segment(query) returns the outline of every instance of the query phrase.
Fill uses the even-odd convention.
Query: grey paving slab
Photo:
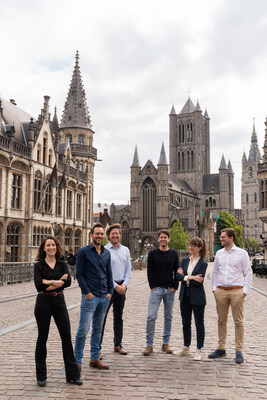
[[[159,312],[154,345],[154,353],[148,357],[141,355],[145,345],[145,330],[149,292],[148,284],[139,284],[146,281],[146,270],[133,272],[132,287],[128,289],[124,318],[124,346],[130,351],[126,357],[113,352],[112,327],[112,312],[109,316],[103,344],[103,360],[111,366],[109,371],[100,371],[89,368],[90,354],[89,350],[90,332],[86,344],[82,375],[84,383],[83,387],[73,387],[65,382],[64,369],[61,350],[60,339],[54,323],[52,321],[48,344],[48,375],[47,386],[43,388],[36,387],[34,355],[37,332],[35,323],[0,337],[0,400],[23,399],[83,399],[106,400],[118,398],[135,400],[146,399],[208,399],[267,399],[266,383],[267,377],[266,331],[267,327],[266,308],[266,297],[255,291],[251,291],[246,299],[245,310],[245,344],[244,348],[245,362],[238,366],[234,361],[234,329],[231,315],[228,324],[227,354],[225,358],[218,360],[208,360],[208,354],[217,347],[217,318],[214,299],[210,289],[211,264],[205,284],[208,302],[205,315],[206,331],[206,338],[202,361],[196,363],[193,359],[196,340],[194,327],[192,341],[192,354],[188,357],[179,357],[178,352],[182,345],[182,330],[178,298],[176,294],[171,344],[176,354],[172,355],[165,354],[161,352],[163,319],[162,306]],[[7,326],[33,317],[35,297],[20,301],[21,307],[17,301],[0,304],[1,320]],[[0,288],[0,297],[23,293],[31,293],[33,289],[32,283],[17,285],[10,290]],[[80,300],[80,289],[76,288],[65,292],[66,300],[69,306],[78,304]],[[79,306],[70,311],[73,340],[79,323]],[[261,280],[260,283],[262,291],[267,280]],[[4,289],[5,294],[1,293],[1,289]]]

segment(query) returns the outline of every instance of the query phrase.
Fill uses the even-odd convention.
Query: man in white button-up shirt
[[[221,231],[220,241],[224,248],[216,253],[213,269],[212,282],[212,289],[215,297],[218,316],[218,348],[213,353],[209,354],[209,358],[218,358],[226,355],[225,346],[226,346],[227,324],[229,306],[231,306],[232,313],[235,326],[235,338],[236,356],[235,361],[240,364],[244,361],[242,350],[244,338],[244,331],[243,312],[244,300],[252,285],[252,271],[248,254],[245,250],[236,247],[234,243],[236,236],[234,229],[230,228],[226,228]]]

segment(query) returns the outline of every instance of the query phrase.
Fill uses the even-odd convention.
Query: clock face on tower
[[[248,172],[248,178],[252,178],[252,174],[253,170],[252,172],[252,167],[249,167]]]

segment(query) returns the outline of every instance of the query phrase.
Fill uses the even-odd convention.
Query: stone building
[[[258,165],[258,171],[259,191],[259,217],[263,224],[261,237],[263,241],[264,251],[264,261],[267,265],[267,117],[264,125],[266,126],[265,133],[265,137],[263,149],[263,156]]]
[[[0,99],[0,231],[0,261],[27,261],[35,259],[39,245],[44,236],[48,234],[54,234],[59,237],[65,251],[71,247],[76,251],[88,242],[89,236],[89,228],[92,223],[94,167],[97,156],[97,151],[93,146],[93,131],[89,114],[79,66],[79,56],[77,51],[74,70],[60,126],[58,122],[56,111],[52,120],[49,111],[49,96],[44,96],[44,105],[38,118],[34,118],[16,105],[14,100]]]
[[[260,236],[262,232],[262,223],[259,218],[259,194],[258,169],[258,165],[261,159],[261,156],[258,145],[258,140],[257,135],[255,129],[255,121],[253,121],[253,128],[251,136],[251,142],[249,154],[247,159],[245,152],[244,151],[242,159],[241,200],[242,217],[244,229],[243,234],[245,239],[250,239],[254,237],[255,239],[260,240]]]
[[[206,110],[203,115],[199,102],[195,106],[189,97],[182,110],[177,114],[173,105],[169,117],[169,161],[168,163],[163,143],[156,167],[149,159],[142,168],[139,161],[137,146],[135,149],[131,172],[130,205],[117,210],[115,204],[111,210],[111,221],[121,221],[125,231],[123,236],[128,239],[128,243],[133,259],[157,244],[157,231],[162,228],[170,228],[178,218],[190,237],[198,235],[207,239],[210,258],[214,253],[214,230],[220,211],[225,210],[234,214],[234,175],[230,160],[227,166],[224,156],[222,156],[218,173],[210,174],[210,119]]]

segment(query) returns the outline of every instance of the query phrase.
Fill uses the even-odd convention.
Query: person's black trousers
[[[190,346],[191,342],[191,327],[192,311],[194,315],[197,337],[197,348],[199,349],[203,348],[205,335],[204,318],[204,313],[205,305],[190,305],[190,297],[188,294],[187,288],[184,292],[183,300],[180,303],[180,307],[182,319],[183,329],[184,342],[184,346]]]
[[[51,317],[53,317],[58,329],[62,343],[63,356],[65,365],[66,380],[75,380],[80,378],[80,374],[78,368],[74,355],[71,337],[70,321],[65,301],[63,294],[56,296],[38,294],[35,307],[35,316],[38,328],[38,335],[35,354],[37,380],[42,381],[47,379],[47,370],[46,366],[47,346],[46,347],[50,325]],[[58,349],[52,349],[58,354]]]
[[[119,346],[122,344],[123,330],[123,321],[122,316],[126,298],[126,294],[122,295],[120,294],[114,289],[109,305],[104,321],[102,329],[102,333],[100,345],[101,346],[104,334],[104,332],[107,316],[110,309],[111,305],[113,305],[113,319],[114,341],[114,346]]]

